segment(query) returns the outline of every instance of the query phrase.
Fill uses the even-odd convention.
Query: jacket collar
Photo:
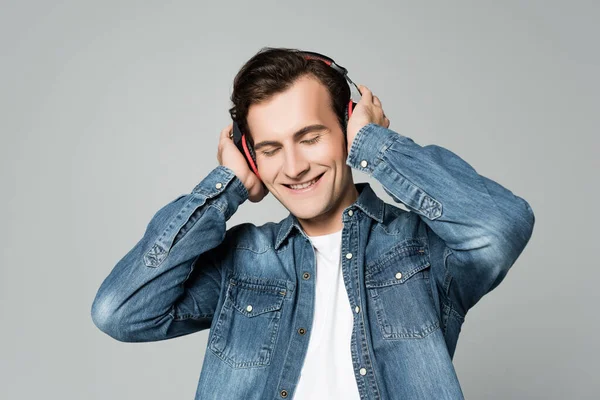
[[[359,194],[357,200],[343,211],[346,215],[346,211],[353,208],[358,208],[370,217],[380,223],[383,222],[384,203],[373,191],[368,182],[355,183],[356,190]],[[298,220],[293,214],[290,213],[285,219],[281,221],[275,245],[275,249],[279,248],[283,242],[290,234],[294,227],[301,234],[303,230]]]

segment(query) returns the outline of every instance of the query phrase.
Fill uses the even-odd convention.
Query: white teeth
[[[304,184],[298,185],[288,185],[293,189],[298,190],[306,188],[313,185],[318,179],[319,178],[315,178],[315,179],[311,181]]]

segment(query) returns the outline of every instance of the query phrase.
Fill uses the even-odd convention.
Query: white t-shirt
[[[316,288],[314,318],[306,356],[297,388],[294,394],[293,400],[335,399],[354,400],[360,400],[356,379],[354,374],[351,353],[351,337],[353,325],[353,314],[343,279],[340,254],[341,250],[341,238],[342,230],[330,234],[319,236],[309,236],[316,253]]]

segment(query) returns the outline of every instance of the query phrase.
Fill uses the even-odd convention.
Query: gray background
[[[325,53],[349,69],[351,79],[370,88],[381,100],[392,129],[422,144],[439,144],[459,154],[481,174],[490,177],[529,201],[537,217],[533,238],[502,284],[468,312],[453,362],[467,399],[592,399],[599,389],[598,292],[598,182],[599,78],[599,6],[593,1],[562,1],[443,2],[416,5],[412,2],[280,1],[197,2],[129,1],[21,1],[1,3],[0,22],[1,183],[0,399],[193,399],[209,331],[167,341],[141,344],[121,343],[103,334],[92,324],[90,309],[96,290],[118,260],[138,241],[155,211],[181,194],[189,192],[215,166],[218,134],[228,123],[232,80],[241,65],[263,46],[293,47]],[[270,195],[261,203],[244,202],[228,223],[279,221],[288,212]],[[369,181],[383,200],[393,202],[378,183],[355,170],[355,182]]]

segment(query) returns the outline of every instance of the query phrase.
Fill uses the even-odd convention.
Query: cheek
[[[344,151],[343,146],[331,145],[323,146],[310,152],[312,157],[322,163],[326,163],[337,162],[344,159]]]
[[[268,184],[272,183],[277,173],[278,168],[276,163],[271,161],[267,160],[258,162],[258,170],[260,175],[263,182]]]
[[[308,159],[316,162],[325,163],[329,163],[333,160],[338,160],[344,158],[344,144],[330,137],[328,137],[324,142],[308,148],[305,154]]]

